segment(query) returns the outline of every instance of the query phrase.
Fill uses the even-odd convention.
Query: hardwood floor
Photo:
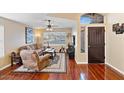
[[[9,67],[4,70],[0,71],[0,80],[124,80],[124,75],[123,75],[119,73],[115,70],[107,65],[103,64],[75,64],[77,63],[73,60],[68,60],[67,71],[66,73],[20,73],[14,72],[12,71],[16,69],[16,68],[20,66],[21,65],[14,65],[13,67]]]

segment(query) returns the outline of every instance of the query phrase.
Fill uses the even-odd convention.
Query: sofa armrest
[[[40,61],[49,60],[51,55],[50,54],[46,54],[43,56],[39,56]]]

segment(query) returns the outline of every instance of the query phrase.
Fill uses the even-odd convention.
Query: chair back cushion
[[[32,55],[31,54],[35,51],[33,50],[22,50],[20,53],[20,54],[22,61],[25,60],[32,60]]]

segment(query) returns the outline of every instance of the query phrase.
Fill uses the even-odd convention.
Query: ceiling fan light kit
[[[54,29],[50,28],[46,28],[47,31],[52,31]]]

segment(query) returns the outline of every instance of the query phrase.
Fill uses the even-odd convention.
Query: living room
[[[1,42],[1,56],[0,61],[1,79],[58,79],[65,79],[69,80],[85,79],[98,79],[102,80],[111,79],[123,79],[123,67],[121,67],[123,63],[123,56],[117,56],[115,53],[113,54],[118,47],[111,47],[117,43],[119,44],[123,44],[123,39],[121,43],[117,41],[116,37],[122,38],[123,33],[120,33],[113,31],[112,26],[117,22],[123,23],[122,21],[124,14],[108,13],[47,13],[49,14],[41,13],[1,13],[0,16],[1,27],[0,25],[1,33]],[[97,47],[96,49],[91,47],[93,40],[98,39],[96,43],[102,44],[102,50]],[[24,72],[28,72],[29,76],[22,78],[18,77],[17,74],[23,74],[25,77],[26,73]],[[92,34],[93,30],[95,32],[95,37],[93,38]],[[96,28],[97,30],[101,29],[100,32],[96,32]],[[40,64],[36,62],[41,62],[38,60],[43,60]],[[112,42],[112,39],[115,39],[116,42]],[[118,65],[118,63],[114,62],[120,60]],[[123,55],[122,51],[118,52]],[[96,36],[97,34],[99,38],[95,38]],[[47,73],[43,75],[43,72],[47,72]],[[25,57],[29,58],[28,61]],[[106,33],[100,33],[104,31]],[[36,63],[30,63],[34,61]],[[8,69],[12,69],[9,72]],[[35,72],[35,75],[31,74]],[[90,16],[90,21],[88,18]],[[39,56],[37,59],[37,55]],[[11,77],[14,76],[14,78]],[[117,52],[120,50],[116,51]],[[30,54],[30,59],[29,57]],[[39,73],[36,72],[41,72]]]
[[[19,92],[20,93],[26,92],[27,93],[43,92],[48,93],[59,93],[78,93],[82,92],[91,93],[100,93],[98,92],[107,93],[124,93],[123,85],[124,75],[124,25],[124,7],[123,9],[124,0],[61,0],[63,1],[57,0],[1,0],[0,5],[0,93],[7,93],[11,92],[15,93]],[[61,66],[66,68],[66,70],[62,70],[65,72],[48,72],[41,72],[45,70],[52,67],[50,66],[59,68]],[[25,64],[25,67],[23,69],[24,63],[21,62],[28,62],[28,60],[25,61],[25,58],[32,59],[30,64]],[[54,19],[44,18],[47,14],[51,17],[55,17]],[[55,61],[65,56],[67,60]],[[62,66],[57,65],[58,63],[67,64]],[[54,29],[60,29],[55,34]],[[66,40],[64,39],[70,37],[71,41]],[[44,67],[49,62],[53,64],[48,65]],[[40,67],[34,71],[35,67]],[[33,68],[26,67],[28,66],[33,66]],[[66,34],[63,30],[68,31]],[[69,51],[68,44],[71,50]],[[40,64],[44,62],[46,64]],[[49,29],[50,31],[45,31]],[[33,48],[33,53],[31,52]],[[43,65],[43,69],[39,70],[41,69]],[[51,30],[52,26],[52,32]],[[72,41],[75,40],[75,42]]]
[[[0,59],[0,66],[1,70],[2,70],[10,66],[13,66],[13,64],[19,62],[21,58],[17,55],[19,54],[20,56],[20,51],[23,50],[31,48],[33,49],[30,49],[34,51],[36,49],[33,47],[37,47],[37,50],[39,47],[39,53],[41,54],[43,53],[40,53],[43,48],[47,48],[48,47],[53,48],[56,50],[53,52],[63,52],[65,53],[67,51],[68,45],[73,43],[72,40],[74,33],[72,26],[76,25],[75,24],[75,21],[62,18],[58,18],[47,16],[43,16],[47,14],[1,14],[2,17],[2,15],[5,16],[0,18],[1,24],[1,28],[4,32],[4,38],[3,42],[5,43],[2,49],[4,50],[3,53],[2,57]],[[32,27],[29,26],[29,24],[27,25],[25,21],[27,16],[27,22],[30,23],[31,23],[32,20],[38,20],[35,18],[41,16],[38,21],[37,23],[32,23],[31,25]],[[17,60],[17,62],[13,62],[15,61],[12,56],[13,52],[15,53]],[[47,31],[49,25],[52,25],[52,29],[54,30],[52,31]],[[19,19],[22,18],[23,22],[17,21],[17,19]],[[30,19],[33,15],[34,19]],[[16,20],[16,16],[18,16],[18,17]],[[35,24],[39,23],[38,24],[38,25]],[[12,18],[7,18],[10,17]],[[14,20],[12,19],[15,18]],[[47,20],[50,19],[52,20]],[[37,26],[40,25],[39,27]],[[53,27],[54,26],[55,24],[55,27]],[[65,71],[64,67],[63,68]],[[24,15],[25,17],[23,17]],[[42,24],[42,28],[41,26]],[[28,35],[30,36],[27,36]],[[47,37],[49,38],[46,38]]]

